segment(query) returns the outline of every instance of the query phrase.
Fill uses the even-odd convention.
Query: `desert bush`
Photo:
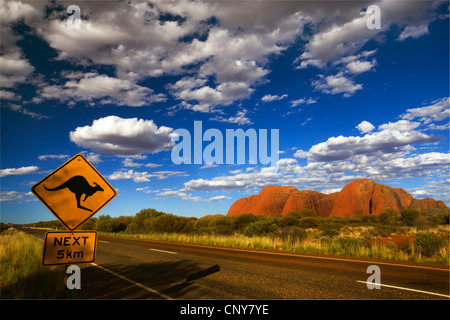
[[[224,216],[220,216],[216,217],[212,217],[210,218],[209,219],[208,229],[209,233],[220,235],[230,235],[234,233],[233,223],[230,217]]]
[[[233,229],[240,233],[243,233],[245,229],[248,225],[249,224],[258,220],[259,218],[256,216],[252,214],[242,214],[237,216],[231,217],[233,224]]]
[[[354,216],[349,216],[345,218],[346,225],[347,224],[358,225],[362,225],[366,224],[363,218],[364,215],[358,215]]]
[[[111,226],[111,232],[116,233],[125,231],[128,226],[131,222],[133,218],[128,216],[118,216],[120,217],[112,218],[110,222]]]
[[[390,235],[394,233],[398,233],[400,229],[400,227],[394,224],[381,224],[376,227],[379,233],[377,234],[380,236],[385,237]]]
[[[300,219],[298,216],[294,215],[288,215],[281,217],[277,222],[278,226],[282,228],[284,227],[293,226],[299,226],[299,223]]]
[[[111,223],[110,225],[111,217],[108,215],[101,215],[97,218],[96,225],[96,230],[100,232],[112,232]]]
[[[449,214],[447,213],[438,213],[434,214],[431,214],[429,217],[429,224],[434,227],[440,225],[444,225],[449,224]]]
[[[95,217],[90,219],[84,223],[79,227],[79,230],[95,230],[96,228],[97,218]]]
[[[402,241],[398,246],[398,248],[399,250],[404,252],[408,254],[411,254],[413,251],[413,245],[411,241]]]
[[[320,222],[320,221],[318,217],[302,217],[298,222],[298,226],[304,228],[316,228],[319,226]]]
[[[166,213],[162,212],[150,208],[148,209],[143,209],[138,212],[131,220],[127,221],[127,225],[124,231],[128,233],[135,234],[142,234],[152,232],[152,220]]]
[[[409,226],[413,226],[420,215],[420,213],[418,210],[410,208],[407,208],[401,212],[401,220],[404,224]]]
[[[450,215],[449,213],[446,213],[442,214],[443,219],[443,223],[441,224],[448,224],[446,225],[450,224]]]
[[[301,220],[305,218],[318,218],[317,214],[314,210],[310,209],[304,208],[303,209],[297,210],[290,210],[285,216],[281,217],[276,221],[279,227],[282,228],[290,226],[296,226],[301,227],[308,228],[310,227],[302,225]],[[308,222],[306,221],[314,221],[312,220],[305,220],[304,224],[308,224]],[[317,227],[318,222],[315,226],[310,226],[313,227]]]
[[[272,219],[268,218],[260,220],[251,223],[246,227],[244,231],[244,235],[249,236],[264,236],[274,234],[276,234],[278,230],[277,226]]]
[[[360,218],[362,222],[369,224],[374,224],[378,222],[378,217],[375,215],[361,215]]]
[[[447,245],[447,240],[437,235],[430,233],[422,233],[424,234],[419,234],[413,243],[418,252],[428,257],[432,257],[435,253],[439,252],[439,250]]]
[[[291,210],[285,215],[288,216],[292,216],[297,218],[308,217],[314,217],[318,216],[314,209],[304,208],[303,209],[297,210]]]
[[[281,234],[281,236],[282,240],[288,243],[293,244],[300,242],[301,242],[307,239],[308,235],[305,229],[300,227],[294,226],[290,226],[282,229]]]
[[[337,242],[342,251],[346,254],[351,255],[356,255],[359,251],[360,248],[363,247],[363,242],[361,239],[350,237],[342,237],[337,239]]]
[[[132,221],[127,227],[125,230],[125,233],[130,234],[135,234],[144,233],[140,231],[143,229],[141,225],[139,225],[136,221]]]
[[[193,219],[185,217],[178,216],[170,214],[162,214],[151,220],[151,228],[153,232],[184,233],[189,233],[193,228]]]
[[[102,215],[95,219],[90,219],[83,227],[84,230],[90,230],[94,229],[100,232],[109,232],[116,233],[121,232],[127,230],[129,224],[133,221],[133,217],[129,217],[123,216],[113,218],[108,215]],[[91,222],[90,220],[95,220]]]
[[[201,234],[208,233],[209,231],[209,217],[204,217],[197,219],[194,223],[194,228],[193,233],[196,234]]]
[[[418,230],[426,230],[430,228],[431,226],[430,222],[430,218],[428,215],[424,214],[420,214],[416,220],[414,222],[414,226],[417,227]]]
[[[341,227],[339,223],[334,220],[330,220],[329,217],[324,223],[320,224],[318,228],[322,232],[322,236],[331,237],[339,235]]]
[[[396,218],[399,214],[395,210],[391,208],[388,208],[379,213],[379,214],[377,217],[378,221],[383,224],[386,224],[391,225],[395,223],[396,219]]]

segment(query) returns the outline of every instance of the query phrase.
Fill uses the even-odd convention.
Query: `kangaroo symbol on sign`
[[[103,188],[94,182],[95,186],[96,187],[92,187],[84,177],[79,175],[76,175],[60,185],[54,188],[47,188],[44,184],[44,188],[48,191],[56,191],[61,190],[67,187],[71,192],[75,194],[76,199],[78,208],[93,212],[92,210],[82,206],[80,203],[81,197],[84,193],[85,196],[83,202],[89,197],[98,191],[104,191]]]

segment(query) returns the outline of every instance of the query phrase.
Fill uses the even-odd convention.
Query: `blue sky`
[[[393,187],[403,188],[417,198],[431,197],[449,203],[449,1],[316,1],[157,1],[153,2],[1,1],[1,176],[1,222],[26,223],[56,219],[30,191],[31,186],[76,154],[83,153],[118,192],[117,197],[96,215],[133,215],[143,208],[151,208],[178,215],[199,217],[210,214],[225,214],[236,199],[257,193],[266,185],[292,185],[301,190],[314,190],[326,193],[338,191],[353,179],[368,178]],[[179,129],[187,130],[194,141],[194,121],[201,121],[203,133],[211,128],[223,136],[224,158],[226,130],[254,130],[261,140],[260,129],[279,133],[278,150],[273,156],[277,163],[243,163],[192,163],[188,163],[174,164],[172,148],[182,142]],[[66,11],[69,5],[78,5],[80,12],[79,28],[74,28]],[[374,4],[380,8],[380,28],[368,28],[376,13],[366,9]],[[201,151],[211,143],[204,140]]]

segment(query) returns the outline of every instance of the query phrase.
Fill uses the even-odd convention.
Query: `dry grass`
[[[51,298],[59,298],[66,294],[64,279],[65,279],[65,271],[64,267],[46,267],[42,266],[43,242],[23,232],[13,231],[1,232],[0,239],[0,265],[1,269],[0,280],[0,294],[2,299],[29,299],[38,298],[42,299]]]

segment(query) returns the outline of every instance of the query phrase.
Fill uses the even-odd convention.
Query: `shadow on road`
[[[136,284],[137,283],[152,289],[176,299],[196,288],[195,281],[220,271],[219,265],[215,265],[206,269],[199,264],[184,260],[180,261],[166,262],[145,263],[134,265],[110,264],[101,266],[127,279],[124,279],[92,265],[87,265],[82,268],[81,277],[81,289],[77,291],[76,298],[81,299],[162,299],[162,297],[143,288]]]
[[[220,267],[219,265],[215,265],[213,266],[208,268],[197,272],[188,276],[184,282],[173,286],[161,292],[172,297],[176,295],[184,289],[193,284],[195,280],[205,277],[209,275],[220,271]]]

